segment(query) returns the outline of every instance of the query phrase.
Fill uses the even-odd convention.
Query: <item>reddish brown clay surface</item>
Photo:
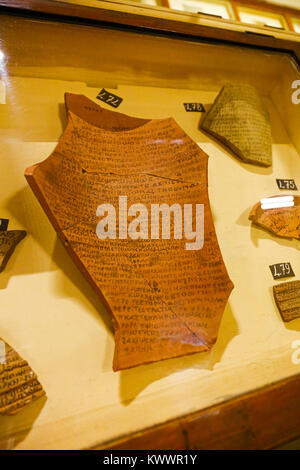
[[[18,243],[26,236],[26,231],[20,230],[10,230],[8,231],[0,231],[0,272],[3,271],[9,259]]]
[[[26,178],[73,260],[107,305],[113,316],[116,344],[113,368],[117,370],[165,359],[207,350],[215,343],[221,318],[233,285],[228,276],[217,241],[208,199],[207,182],[207,156],[185,133],[172,118],[151,120],[139,119],[115,112],[106,110],[82,95],[65,94],[68,113],[68,124],[53,153],[44,161],[26,170]],[[194,204],[204,204],[204,247],[195,251],[186,249],[186,239],[174,239],[174,220],[171,216],[171,239],[130,239],[119,239],[124,226],[118,219],[119,196],[127,196],[127,206],[138,203],[144,204],[151,214],[151,204]],[[112,204],[116,209],[116,239],[99,239],[95,233],[100,219],[96,215],[97,206],[106,203]],[[195,209],[192,221],[195,227]]]
[[[270,209],[262,209],[261,202],[258,203],[254,206],[249,215],[249,220],[250,220],[257,225],[280,237],[300,239],[300,196],[292,196],[295,204],[291,207],[281,207]],[[276,196],[271,198],[275,200]]]
[[[26,360],[22,359],[17,352],[0,338],[0,414],[11,415],[18,413],[20,411],[27,405],[45,394],[45,393],[36,375],[30,367]]]
[[[300,317],[300,281],[293,281],[289,282],[286,282],[272,287],[275,301],[283,320],[286,322],[288,322]]]

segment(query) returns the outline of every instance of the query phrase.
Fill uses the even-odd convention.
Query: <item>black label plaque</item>
[[[290,262],[285,262],[287,263],[280,263],[272,265],[269,266],[270,269],[272,273],[274,280],[290,277],[294,277],[295,275],[292,268]]]
[[[8,227],[9,221],[9,219],[0,218],[0,230],[2,231],[6,231]]]
[[[184,105],[186,112],[205,112],[205,109],[202,103],[184,103]]]
[[[124,99],[117,96],[107,91],[103,88],[99,93],[96,98],[106,103],[115,108],[116,108],[120,105],[123,100]]]
[[[295,183],[294,179],[276,179],[277,184],[279,189],[296,190],[298,189]]]

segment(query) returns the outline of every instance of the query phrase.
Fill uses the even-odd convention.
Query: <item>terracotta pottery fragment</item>
[[[10,346],[0,338],[0,414],[13,415],[19,412],[27,405],[45,394],[44,390],[39,382],[37,377],[27,362]]]
[[[22,230],[10,230],[8,231],[0,231],[0,272],[3,271],[9,259],[18,243],[26,236],[26,231]]]
[[[226,84],[222,89],[211,108],[204,118],[201,125],[202,129],[210,134],[234,152],[235,155],[245,162],[267,167],[272,165],[272,141],[271,128],[268,114],[256,89],[245,82],[237,84]]]
[[[261,201],[254,206],[249,215],[249,219],[255,224],[267,230],[273,234],[279,237],[300,239],[300,196],[295,196],[286,195],[284,196],[276,196],[262,199]]]
[[[208,198],[207,183],[207,156],[185,133],[172,118],[149,120],[130,117],[120,113],[106,110],[82,95],[65,94],[68,113],[68,124],[53,153],[44,161],[26,170],[26,178],[74,262],[108,307],[113,317],[116,344],[113,368],[118,370],[173,357],[209,350],[216,340],[221,318],[233,285],[227,273],[216,237]],[[186,238],[175,238],[175,222],[171,213],[169,239],[152,238],[152,232],[161,229],[161,221],[150,222],[152,204],[166,204],[170,206],[176,203],[182,208],[186,203],[193,206],[193,228],[196,222],[195,204],[204,204],[204,244],[201,250],[186,249]],[[100,239],[96,232],[102,220],[96,212],[101,204],[110,204],[116,209],[114,238]],[[128,235],[136,221],[130,212],[136,203],[140,205],[140,235],[135,239]],[[125,201],[128,214],[128,226],[123,212]]]
[[[300,317],[300,281],[292,281],[290,282],[285,282],[285,283],[273,286],[273,292],[275,301],[284,322],[288,322],[295,319]]]

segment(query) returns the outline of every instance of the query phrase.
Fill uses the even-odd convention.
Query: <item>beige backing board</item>
[[[39,68],[23,73],[15,64],[13,72],[3,79],[0,89],[0,216],[11,219],[9,229],[25,229],[28,235],[16,249],[5,270],[0,276],[0,295],[1,311],[0,334],[31,366],[36,372],[48,398],[39,400],[15,417],[0,417],[0,447],[22,449],[67,449],[86,448],[188,413],[204,408],[281,379],[300,373],[300,365],[293,361],[295,341],[300,341],[300,318],[284,325],[273,299],[272,288],[275,283],[268,265],[283,262],[291,262],[297,280],[300,275],[300,254],[298,241],[280,239],[252,225],[248,218],[249,211],[259,199],[279,193],[275,178],[294,178],[300,187],[300,155],[296,148],[295,118],[299,123],[300,110],[291,104],[288,91],[280,95],[280,83],[276,79],[276,67],[262,70],[255,78],[264,103],[270,114],[273,140],[273,167],[262,168],[237,161],[230,153],[199,130],[200,113],[185,112],[184,102],[202,102],[207,109],[212,104],[228,74],[215,76],[214,70],[203,70],[204,79],[197,84],[193,75],[192,84],[168,87],[167,80],[155,86],[136,84],[133,71],[129,71],[131,83],[109,88],[107,82],[98,81],[98,86],[88,86],[85,82],[56,77],[38,78]],[[53,149],[66,123],[63,101],[64,91],[82,93],[94,100],[103,86],[124,99],[117,111],[143,118],[163,118],[171,116],[209,156],[209,195],[218,239],[227,269],[235,287],[224,312],[217,342],[212,351],[160,362],[115,373],[112,369],[114,343],[110,316],[68,256],[23,176],[25,168],[47,157]],[[277,62],[286,64],[286,83],[298,76],[286,58],[279,57]],[[282,109],[287,110],[286,122]],[[111,110],[107,104],[99,103]]]

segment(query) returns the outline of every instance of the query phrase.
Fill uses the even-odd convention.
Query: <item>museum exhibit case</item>
[[[300,436],[299,396],[300,376],[299,250],[300,228],[299,192],[300,178],[300,36],[295,33],[268,30],[260,26],[234,25],[218,19],[189,20],[177,13],[145,5],[144,13],[127,4],[127,12],[94,6],[91,2],[17,2],[0,1],[0,190],[0,260],[6,256],[0,278],[0,449],[90,449],[131,448],[135,449],[270,448]]]

